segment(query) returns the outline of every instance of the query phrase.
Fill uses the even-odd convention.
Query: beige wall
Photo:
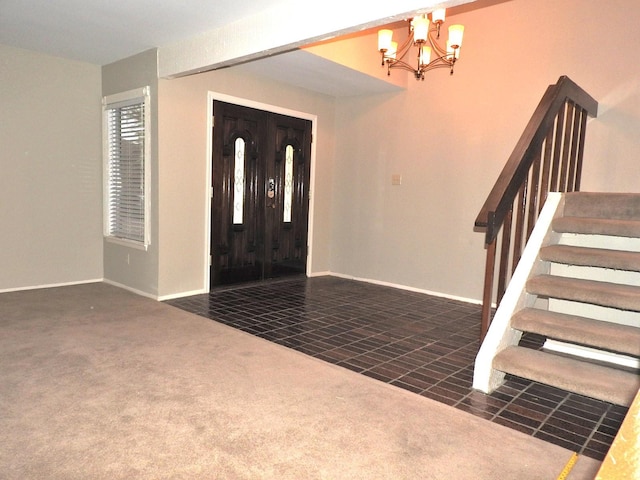
[[[352,276],[393,283],[475,300],[481,297],[484,261],[483,236],[473,231],[474,219],[548,84],[566,74],[600,101],[600,117],[589,124],[582,190],[640,191],[637,157],[640,135],[640,66],[631,53],[640,43],[636,19],[640,17],[640,3],[624,1],[607,2],[606,8],[596,0],[513,0],[451,17],[450,21],[466,25],[461,59],[452,78],[445,69],[428,73],[424,82],[410,82],[408,90],[398,94],[349,99],[338,104],[336,116],[337,145],[335,163],[331,270]],[[391,186],[391,174],[402,174],[402,186]]]
[[[100,107],[100,67],[0,45],[0,246],[0,291],[96,280],[102,279],[102,187]]]
[[[159,194],[159,230],[161,248],[159,262],[159,297],[199,291],[209,288],[205,281],[206,260],[209,250],[207,239],[208,224],[207,173],[208,156],[207,143],[210,133],[207,129],[208,92],[227,95],[250,101],[317,116],[315,182],[312,187],[315,209],[313,220],[312,253],[313,257],[312,272],[327,271],[329,267],[332,188],[334,148],[334,98],[264,80],[259,80],[243,74],[236,67],[172,80],[161,80],[159,86]]]
[[[482,234],[473,231],[474,218],[547,85],[566,73],[600,101],[600,117],[589,124],[583,190],[639,191],[636,153],[640,123],[640,67],[632,58],[640,37],[634,18],[640,18],[640,4],[621,0],[609,2],[606,9],[596,0],[514,0],[503,2],[479,0],[475,6],[489,5],[449,19],[466,24],[462,58],[452,78],[443,70],[429,73],[425,82],[409,81],[406,92],[356,97],[340,100],[244,75],[241,67],[157,82],[155,49],[102,68],[102,86],[99,67],[0,46],[2,176],[0,212],[3,251],[0,273],[0,290],[104,278],[152,296],[170,296],[205,289],[207,194],[207,92],[211,91],[317,115],[316,158],[311,273],[330,272],[478,300],[482,286],[484,255]],[[154,144],[152,148],[152,243],[148,253],[102,242],[101,127],[99,96],[147,85],[151,85]],[[391,186],[391,174],[402,174],[402,186]]]
[[[150,86],[151,132],[151,180],[150,184],[151,206],[150,210],[151,222],[151,231],[150,244],[147,251],[130,247],[104,240],[104,279],[109,282],[155,298],[158,292],[158,261],[160,246],[158,223],[159,214],[158,207],[158,107],[157,51],[152,49],[142,53],[102,67],[102,94],[106,96],[146,86]]]

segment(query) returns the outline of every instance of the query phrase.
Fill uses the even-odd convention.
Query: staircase
[[[503,382],[505,374],[511,374],[619,405],[629,406],[640,387],[640,194],[568,193],[550,194],[476,359],[473,387],[489,393]],[[547,339],[541,351],[517,345],[525,332],[540,335]]]

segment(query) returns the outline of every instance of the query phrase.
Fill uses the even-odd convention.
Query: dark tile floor
[[[168,301],[167,303],[384,382],[400,387],[491,421],[520,431],[596,459],[604,457],[627,411],[625,408],[515,377],[509,377],[504,385],[489,396],[472,389],[473,364],[478,348],[480,306],[467,303],[333,277],[296,278],[215,289],[211,293]],[[541,339],[531,336],[522,339],[526,346],[540,349]]]

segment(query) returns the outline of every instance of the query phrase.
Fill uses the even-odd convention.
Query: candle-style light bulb
[[[428,46],[422,46],[421,49],[420,60],[420,64],[421,66],[425,66],[429,64],[431,60],[432,47]]]
[[[443,8],[435,10],[431,13],[433,23],[444,23],[446,10]]]
[[[427,41],[428,32],[429,28],[429,20],[424,16],[417,16],[412,21],[414,40],[415,43],[423,43]]]
[[[384,52],[388,51],[390,49],[393,35],[393,31],[389,29],[382,29],[378,31],[378,50]]]
[[[392,41],[389,49],[384,56],[392,60],[395,60],[397,52],[398,42]]]
[[[453,46],[461,47],[462,43],[463,36],[464,30],[464,26],[458,24],[456,25],[452,25],[448,28],[449,34],[449,43]]]

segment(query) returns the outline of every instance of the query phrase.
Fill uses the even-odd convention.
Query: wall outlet
[[[391,180],[391,184],[394,185],[401,185],[402,177],[400,174],[393,174]]]

